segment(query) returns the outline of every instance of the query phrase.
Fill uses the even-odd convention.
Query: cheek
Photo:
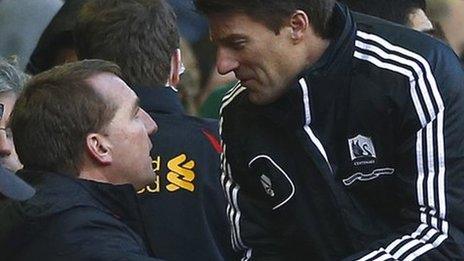
[[[139,124],[129,133],[127,133],[127,140],[132,144],[134,144],[132,146],[136,145],[144,154],[146,152],[141,149],[147,147],[149,143],[149,139],[146,128],[143,124]]]

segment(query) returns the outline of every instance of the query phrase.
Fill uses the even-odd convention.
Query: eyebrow
[[[232,34],[222,38],[218,39],[214,39],[212,36],[212,41],[215,43],[224,43],[233,41],[239,39],[244,39],[248,38],[244,35],[240,34]]]
[[[4,111],[4,104],[2,103],[0,103],[0,121],[3,117]]]

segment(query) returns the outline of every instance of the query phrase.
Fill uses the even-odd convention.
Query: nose
[[[0,131],[0,157],[6,157],[10,155],[12,151],[12,144],[7,136],[6,131],[4,128],[1,128]]]
[[[151,117],[148,113],[141,109],[143,120],[145,127],[147,131],[148,135],[150,135],[157,132],[158,131],[158,127],[156,123]]]
[[[224,75],[238,68],[239,64],[238,60],[229,52],[223,48],[219,47],[218,46],[217,56],[217,60],[216,64],[217,68],[219,74]]]

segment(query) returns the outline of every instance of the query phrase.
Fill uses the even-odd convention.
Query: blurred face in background
[[[433,25],[429,18],[427,16],[423,9],[418,8],[413,10],[409,13],[408,17],[409,23],[408,21],[408,26],[418,31],[424,32],[428,32],[433,30]]]
[[[11,132],[7,124],[12,110],[17,98],[16,93],[10,91],[0,93],[0,164],[4,167],[12,171],[16,171],[22,168],[22,164],[20,162],[16,153]]]
[[[439,24],[443,33],[444,38],[450,45],[457,54],[462,56],[464,53],[464,27],[463,29],[464,21],[464,0],[428,0],[427,3],[428,14],[431,19]]]
[[[449,11],[448,15],[444,17],[440,23],[447,39],[452,47],[455,51],[457,53],[461,55],[464,53],[464,27],[463,29],[464,21],[464,0],[448,0],[448,11]]]

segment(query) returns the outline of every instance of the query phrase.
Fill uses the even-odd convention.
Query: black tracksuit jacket
[[[222,184],[229,202],[227,212],[231,226],[231,235],[234,248],[243,254],[243,260],[369,260],[437,260],[464,259],[464,79],[464,73],[455,54],[444,44],[424,34],[378,19],[351,12],[341,5],[336,5],[334,20],[339,32],[319,61],[299,75],[280,99],[270,105],[260,106],[249,103],[247,89],[239,84],[225,95],[221,110],[221,133],[223,141],[222,170]]]

